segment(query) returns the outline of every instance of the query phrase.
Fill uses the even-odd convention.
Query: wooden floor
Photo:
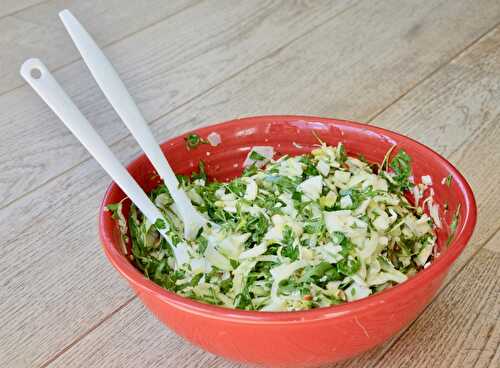
[[[238,367],[190,345],[156,322],[106,260],[97,237],[98,204],[110,179],[19,76],[18,67],[28,56],[42,59],[124,163],[136,156],[140,151],[99,91],[58,19],[57,12],[68,7],[92,33],[117,68],[159,139],[163,140],[195,127],[242,116],[266,114],[307,114],[364,121],[409,135],[441,153],[459,168],[473,186],[479,206],[479,219],[474,237],[452,271],[438,297],[411,326],[383,346],[334,367],[500,367],[500,0],[362,0],[314,1],[152,0],[146,1],[2,0],[0,4],[0,357],[0,367]]]

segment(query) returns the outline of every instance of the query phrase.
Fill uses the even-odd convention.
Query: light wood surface
[[[353,1],[338,1],[333,7],[330,1],[311,2],[294,4],[288,1],[225,1],[203,2],[104,49],[133,95],[148,121],[154,120],[164,116],[256,62],[273,54],[295,39],[307,34],[325,22],[332,21],[350,6]],[[0,183],[0,201],[8,204],[85,160],[89,156],[69,132],[61,134],[60,123],[26,85],[0,97],[0,126],[5,126],[14,133],[0,138],[0,171],[4,170],[7,178]],[[127,135],[125,129],[103,97],[83,63],[79,61],[56,71],[55,76],[107,141],[115,143]],[[14,152],[8,148],[20,140],[25,143]],[[23,126],[22,130],[10,128],[13,124]],[[18,163],[14,168],[10,162]]]
[[[164,21],[196,4],[200,0],[169,0],[169,7],[161,6],[164,1],[160,0],[147,0],[147,6],[156,11],[144,11],[144,1],[138,0],[127,0],[127,6],[119,6],[124,2],[119,0],[96,1],[58,0],[50,0],[31,6],[0,19],[0,44],[2,48],[2,56],[0,66],[0,77],[2,81],[0,88],[0,95],[24,85],[23,81],[17,72],[21,63],[26,59],[35,55],[44,60],[45,64],[52,70],[57,70],[79,59],[79,54],[69,38],[58,16],[59,11],[66,8],[77,14],[80,21],[85,23],[88,28],[92,30],[92,34],[100,46],[108,46],[143,30],[160,21]]]
[[[0,56],[0,219],[2,262],[0,277],[0,366],[12,367],[140,367],[235,367],[239,366],[195,348],[163,327],[148,313],[104,258],[97,239],[97,208],[109,179],[46,107],[16,75],[20,61],[29,56],[40,56],[47,64],[124,163],[140,152],[100,93],[57,20],[57,12],[68,6],[98,41],[117,68],[160,140],[199,126],[240,116],[263,114],[311,114],[366,121],[401,132],[428,145],[450,159],[471,182],[478,202],[479,216],[475,235],[463,255],[459,258],[438,297],[408,329],[383,346],[337,366],[341,367],[497,367],[500,363],[500,274],[500,188],[500,148],[500,4],[497,0],[417,1],[198,1],[140,2],[96,1],[83,2],[71,1],[9,1],[0,3],[0,44],[9,46]]]

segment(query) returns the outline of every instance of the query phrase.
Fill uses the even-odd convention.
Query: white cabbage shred
[[[439,208],[431,195],[422,201],[432,182],[431,176],[422,176],[422,184],[412,184],[409,158],[402,150],[382,169],[375,169],[362,159],[347,156],[341,143],[335,147],[323,144],[309,155],[273,159],[274,148],[266,146],[253,147],[244,162],[245,174],[227,183],[210,183],[202,172],[181,185],[199,211],[220,227],[206,226],[194,240],[183,240],[182,226],[172,206],[173,202],[164,186],[160,186],[151,194],[169,222],[171,237],[182,252],[182,264],[176,264],[169,246],[158,235],[154,229],[133,206],[129,221],[135,261],[148,277],[163,287],[190,298],[227,307],[268,311],[293,311],[327,306],[360,299],[402,282],[431,263],[436,242],[435,227],[440,227]],[[411,205],[405,197],[407,191],[413,194],[415,203]],[[216,146],[221,140],[209,135],[208,141]],[[424,212],[426,202],[428,214]]]

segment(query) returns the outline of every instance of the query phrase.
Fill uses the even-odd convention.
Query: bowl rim
[[[387,129],[364,123],[340,119],[301,115],[262,115],[244,117],[202,127],[183,133],[183,135],[208,129],[216,130],[221,127],[246,121],[259,122],[269,122],[269,120],[279,120],[290,123],[291,119],[329,123],[364,129],[390,137],[398,141],[417,145],[429,151],[448,171],[452,172],[454,182],[464,195],[465,200],[463,204],[464,215],[462,219],[463,225],[456,233],[446,252],[439,257],[427,268],[419,272],[407,281],[362,299],[332,306],[302,311],[267,312],[263,311],[248,311],[223,307],[204,303],[187,298],[165,289],[148,279],[123,255],[114,247],[112,237],[104,225],[106,213],[105,206],[109,195],[119,187],[113,182],[108,186],[99,209],[99,232],[101,244],[108,259],[122,276],[131,284],[138,294],[145,293],[155,297],[179,309],[207,318],[242,323],[261,324],[304,323],[351,315],[353,316],[368,310],[378,305],[386,304],[399,299],[398,297],[413,289],[424,285],[440,274],[447,270],[465,248],[473,233],[477,219],[477,211],[476,202],[471,187],[461,173],[445,158],[427,146],[411,138]],[[142,158],[142,153],[128,164],[127,168]],[[164,144],[182,135],[178,135],[161,143]]]

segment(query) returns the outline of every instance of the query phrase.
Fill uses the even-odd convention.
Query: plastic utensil
[[[167,187],[175,203],[175,207],[184,225],[184,234],[186,239],[193,239],[197,234],[200,228],[207,223],[207,219],[202,216],[194,207],[185,192],[179,187],[179,183],[171,167],[165,157],[140,111],[113,66],[88,33],[69,10],[63,10],[58,14],[72,39],[97,83],[110,103],[137,141],[155,168]]]
[[[180,244],[172,247],[172,242],[167,234],[168,223],[158,209],[151,201],[146,194],[120,162],[95,130],[41,61],[37,59],[29,59],[22,64],[20,71],[21,75],[61,120],[119,186],[151,223],[156,224],[161,235],[165,238],[172,248],[177,264],[187,263],[187,248]]]

